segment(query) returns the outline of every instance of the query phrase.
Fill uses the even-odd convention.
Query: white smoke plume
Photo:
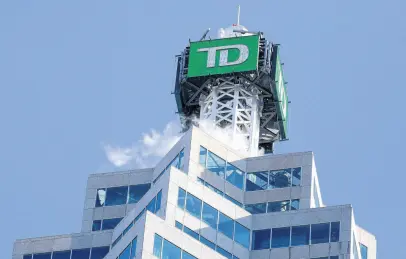
[[[176,143],[180,139],[181,135],[180,131],[181,131],[180,125],[174,122],[169,122],[165,127],[163,131],[159,132],[152,128],[149,133],[144,133],[140,140],[129,147],[120,147],[109,145],[104,145],[104,150],[108,160],[117,167],[130,166],[134,168],[140,168],[153,167]]]

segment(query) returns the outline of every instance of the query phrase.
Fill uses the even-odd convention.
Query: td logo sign
[[[192,42],[190,46],[190,51],[188,69],[188,77],[192,77],[201,76],[221,74],[257,70],[258,58],[259,36],[257,35],[244,37],[228,38],[215,40],[196,42]]]

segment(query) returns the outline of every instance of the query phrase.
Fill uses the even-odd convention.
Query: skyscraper
[[[154,168],[89,175],[80,233],[17,240],[14,245],[12,259],[130,259],[150,258],[169,259],[214,258],[245,259],[376,259],[376,241],[374,236],[356,224],[352,205],[328,206],[323,203],[313,152],[302,152],[276,155],[272,154],[274,141],[287,140],[288,104],[287,90],[283,77],[278,45],[267,41],[261,32],[250,32],[238,22],[235,26],[221,30],[218,39],[193,42],[179,55],[175,95],[182,124],[185,132],[181,138]]]

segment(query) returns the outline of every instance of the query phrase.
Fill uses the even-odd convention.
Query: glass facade
[[[70,250],[62,251],[53,251],[52,253],[48,253],[28,254],[23,256],[23,259],[103,259],[109,251],[111,247],[105,246],[103,247],[98,247],[79,249]]]
[[[155,234],[154,241],[154,243],[153,254],[155,258],[164,259],[198,259],[180,248],[174,244],[163,238],[157,234]]]
[[[152,184],[141,184],[139,185],[135,185],[125,186],[106,188],[101,188],[97,190],[96,198],[96,202],[95,206],[98,207],[108,206],[123,205],[129,203],[137,203],[145,194],[150,188]]]
[[[206,182],[202,179],[198,177],[197,179],[199,183],[200,183],[207,187],[211,190],[220,195],[226,199],[230,201],[236,205],[242,208],[244,207],[242,203],[240,202],[239,202],[223,192],[219,190],[213,186]]]
[[[278,201],[265,203],[251,204],[247,204],[244,206],[245,210],[246,210],[252,214],[268,213],[285,211],[294,210],[298,210],[300,201],[297,199],[293,200]]]
[[[116,259],[133,259],[137,256],[136,255],[137,237],[135,237],[126,247],[120,254]]]
[[[361,243],[359,243],[360,249],[361,258],[364,259],[368,259],[368,250],[367,246],[366,246]]]
[[[122,219],[123,218],[112,218],[112,219],[94,220],[93,223],[92,227],[92,231],[109,230],[114,229],[119,223]]]

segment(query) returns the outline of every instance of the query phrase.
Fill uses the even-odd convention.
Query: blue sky
[[[90,173],[114,170],[104,154],[103,145],[130,146],[152,128],[162,130],[168,122],[177,120],[173,91],[175,71],[175,56],[185,47],[189,39],[197,40],[209,26],[215,31],[236,21],[236,5],[241,4],[241,23],[250,29],[263,31],[267,38],[282,45],[282,54],[290,101],[290,141],[276,145],[277,153],[314,150],[324,201],[330,205],[353,203],[357,223],[378,236],[378,258],[405,258],[403,235],[404,208],[400,206],[406,177],[403,167],[406,123],[404,113],[406,55],[405,0],[278,1],[220,1],[216,0],[198,1],[60,1],[44,0],[40,1],[2,0],[0,4],[0,127],[1,216],[0,258],[10,258],[14,239],[79,232],[87,177]]]

